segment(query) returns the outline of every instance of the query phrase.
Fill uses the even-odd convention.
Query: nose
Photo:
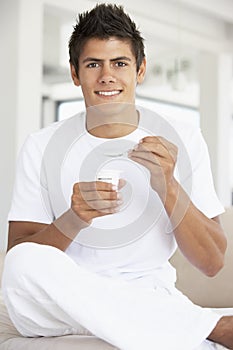
[[[116,78],[115,78],[113,70],[111,66],[105,65],[101,69],[98,81],[99,83],[104,84],[112,83],[116,82]]]

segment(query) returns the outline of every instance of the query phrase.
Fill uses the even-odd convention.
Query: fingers
[[[129,157],[135,157],[145,159],[159,164],[159,158],[174,160],[172,161],[176,162],[177,156],[177,146],[168,141],[162,137],[149,136],[142,139],[139,144],[134,147],[134,149],[129,152]],[[158,158],[154,158],[150,155],[157,156]]]
[[[150,162],[154,164],[160,165],[159,158],[156,154],[152,153],[153,152],[145,151],[134,150],[129,153],[129,158],[130,158],[136,161],[140,159],[143,161],[144,160],[148,162]]]
[[[92,182],[84,182],[76,183],[73,188],[73,192],[71,200],[71,207],[79,217],[88,222],[92,220],[93,218],[105,215],[112,214],[119,211],[122,201],[121,194],[117,190],[116,186],[115,186],[110,183],[96,181]],[[124,187],[124,181],[120,181],[120,185]]]
[[[155,171],[155,166],[159,169],[163,167],[164,164],[161,164],[161,163],[158,157],[157,157],[151,153],[141,152],[135,152],[130,155],[129,156],[130,159],[141,165],[142,165],[148,169],[151,173]]]
[[[79,205],[80,210],[97,210],[99,211],[107,209],[115,208],[120,205],[122,201],[121,200],[120,198],[115,200],[102,200],[104,199],[98,200],[89,200],[85,198],[86,199],[80,199],[80,196],[76,196],[74,195],[72,196],[72,200],[74,203],[78,203]]]
[[[144,137],[134,149],[129,152],[128,157],[132,160],[145,167],[150,171],[150,179],[151,187],[159,194],[160,198],[164,198],[164,193],[167,192],[163,190],[167,188],[167,187],[174,175],[174,170],[177,158],[177,147],[168,141],[161,137]]]
[[[75,184],[74,187],[75,189],[79,189],[79,190],[84,192],[95,191],[111,191],[116,190],[115,186],[110,183],[108,183],[100,181],[93,181],[91,182],[80,182]]]
[[[76,196],[76,200],[77,199],[88,201],[114,200],[115,200],[119,199],[120,195],[116,190],[114,191],[88,191],[78,190],[80,191],[75,192]]]
[[[93,188],[91,183],[86,183],[85,186],[81,185],[80,187],[80,183],[76,183],[74,186],[73,197],[72,195],[72,200],[74,203],[78,203],[80,208],[88,210],[89,209],[94,209],[99,210],[117,206],[121,200],[122,198],[121,193],[120,193],[115,190],[99,191],[90,190],[88,189]],[[106,183],[106,187],[109,187],[109,184]],[[86,184],[90,184],[90,186],[86,187]],[[87,188],[84,192],[83,188]]]

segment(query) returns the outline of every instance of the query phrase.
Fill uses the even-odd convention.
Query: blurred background
[[[145,0],[141,2],[133,0],[123,0],[115,3],[121,4],[136,22],[145,39],[148,66],[146,80],[137,90],[137,103],[152,109],[168,118],[182,119],[189,123],[200,126],[209,148],[215,185],[219,197],[226,208],[232,206],[233,177],[233,0]],[[11,201],[17,155],[19,150],[27,135],[55,121],[71,116],[84,108],[81,91],[72,84],[69,71],[68,52],[68,41],[75,23],[76,15],[95,6],[96,0],[0,0],[0,116],[1,120],[0,137],[1,169],[0,174],[0,250],[5,250],[7,242],[7,216]]]

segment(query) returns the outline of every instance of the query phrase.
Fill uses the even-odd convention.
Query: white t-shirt
[[[190,197],[195,206],[210,218],[218,215],[223,212],[223,208],[218,199],[214,189],[210,166],[208,151],[199,128],[194,128],[179,122],[172,122],[172,125],[154,113],[138,107],[140,114],[140,121],[137,130],[124,137],[113,139],[103,139],[94,137],[87,132],[85,126],[85,112],[64,121],[55,123],[29,136],[21,150],[18,161],[12,206],[8,217],[9,221],[29,221],[49,224],[70,208],[70,204],[73,184],[79,181],[94,181],[99,170],[103,168],[117,169],[123,171],[121,177],[126,179],[127,184],[122,190],[124,203],[120,212],[115,214],[94,219],[91,226],[82,230],[68,248],[66,252],[74,261],[90,270],[106,276],[121,278],[146,286],[153,286],[157,284],[166,285],[173,284],[176,278],[175,271],[168,262],[176,248],[176,242],[170,226],[168,217],[158,196],[150,187],[150,179],[148,170],[127,158],[127,151],[135,145],[143,137],[149,135],[162,136],[178,146],[178,157],[175,173],[176,177]]]

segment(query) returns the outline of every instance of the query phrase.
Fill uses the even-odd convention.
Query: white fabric
[[[78,240],[79,235],[92,234],[97,229],[101,228],[107,231],[116,226],[120,230],[133,223],[135,211],[143,224],[154,212],[147,216],[142,215],[147,197],[152,193],[148,190],[149,174],[145,169],[128,161],[124,157],[104,162],[105,167],[123,169],[123,175],[133,187],[134,200],[127,205],[120,213],[92,221],[93,225],[81,232],[67,250],[65,254],[50,247],[39,247],[34,244],[24,244],[11,250],[5,263],[5,297],[8,308],[17,328],[25,335],[54,335],[80,331],[80,323],[96,335],[123,349],[151,349],[163,344],[163,349],[191,350],[200,345],[216,324],[220,316],[194,305],[174,288],[176,270],[167,262],[176,249],[176,243],[172,232],[168,232],[169,221],[165,212],[154,191],[152,197],[155,205],[146,210],[157,210],[158,215],[154,225],[145,232],[139,238],[113,248],[101,249],[81,244]],[[9,221],[31,221],[49,224],[70,207],[70,197],[74,182],[81,180],[90,181],[96,178],[96,168],[91,165],[99,156],[93,152],[100,150],[106,141],[92,137],[85,131],[85,115],[81,114],[67,121],[56,123],[30,136],[25,143],[19,157],[12,205],[9,217]],[[165,121],[158,117],[152,120],[147,111],[140,110],[140,124],[136,131],[124,138],[113,139],[121,144],[129,142],[133,145],[142,137],[151,133],[166,138],[177,145],[179,150],[176,172],[176,176],[197,207],[210,218],[222,213],[223,208],[216,196],[211,175],[208,152],[199,129],[192,129],[183,124],[177,123],[171,127]],[[59,169],[59,188],[52,188],[48,179],[56,176]],[[44,156],[51,145],[51,139],[56,148],[44,164]],[[60,142],[59,135],[62,131],[66,127],[65,139]],[[69,143],[69,136],[78,134],[74,142]],[[64,316],[65,324],[61,324],[59,315]],[[41,310],[42,302],[46,301],[46,309]],[[62,153],[62,167],[57,158]],[[190,159],[185,161],[186,151]],[[20,305],[22,297],[25,301]],[[28,314],[23,316],[25,309]],[[35,329],[41,329],[39,334]]]
[[[10,316],[19,332],[23,335],[28,337],[45,336],[54,336],[70,334],[93,334],[123,350],[161,349],[166,350],[195,350],[214,349],[213,345],[209,341],[201,342],[208,335],[214,327],[220,316],[210,310],[195,306],[185,297],[174,288],[169,290],[161,287],[151,288],[136,288],[127,282],[105,277],[89,272],[76,264],[65,254],[54,247],[40,245],[33,243],[22,243],[11,249],[6,257],[3,278],[3,294]]]
[[[93,224],[79,233],[78,237],[95,236],[95,229],[101,228],[106,231],[106,240],[111,227],[122,229],[129,226],[129,230],[138,229],[131,224],[135,218],[142,218],[137,225],[144,222],[143,211],[147,202],[147,197],[152,193],[154,205],[147,208],[147,219],[157,215],[157,221],[150,230],[140,238],[127,245],[118,246],[111,249],[98,249],[81,244],[76,240],[69,247],[66,252],[79,264],[103,275],[133,280],[151,287],[156,283],[174,284],[176,278],[174,269],[169,265],[168,260],[176,250],[176,243],[172,233],[168,234],[164,232],[169,222],[166,214],[157,196],[151,189],[149,194],[149,179],[147,170],[123,157],[119,159],[108,159],[104,166],[123,170],[122,177],[132,184],[134,196],[129,205],[119,213],[109,216],[93,220]],[[12,205],[8,220],[17,221],[30,221],[50,223],[70,207],[70,199],[74,182],[94,180],[96,176],[95,168],[91,169],[92,164],[88,160],[88,156],[92,155],[91,159],[99,157],[98,150],[100,145],[106,143],[106,139],[100,139],[92,136],[85,130],[85,117],[83,113],[75,117],[67,130],[67,139],[75,125],[77,137],[66,152],[61,169],[54,170],[55,173],[60,171],[60,180],[64,201],[62,201],[56,189],[48,191],[45,184],[41,191],[41,163],[48,144],[55,139],[55,149],[59,152],[59,137],[54,137],[64,126],[65,121],[53,125],[30,136],[26,142],[21,152],[18,163],[16,181]],[[182,184],[185,188],[192,174],[192,188],[187,189],[195,205],[209,217],[213,217],[222,212],[223,208],[216,197],[210,170],[208,153],[199,129],[193,129],[179,122],[170,129],[169,124],[157,116],[152,126],[147,127],[146,117],[149,112],[142,109],[139,127],[136,131],[125,137],[114,139],[120,144],[128,140],[133,144],[137,143],[139,139],[155,130],[157,135],[166,137],[180,146],[178,165],[176,169],[177,177],[183,176]],[[191,169],[186,170],[187,174],[178,174],[187,165],[182,165],[182,147],[187,150],[191,163]],[[52,159],[50,165],[52,170],[54,165]],[[133,231],[126,233],[133,235]],[[149,121],[156,116],[152,115]]]

